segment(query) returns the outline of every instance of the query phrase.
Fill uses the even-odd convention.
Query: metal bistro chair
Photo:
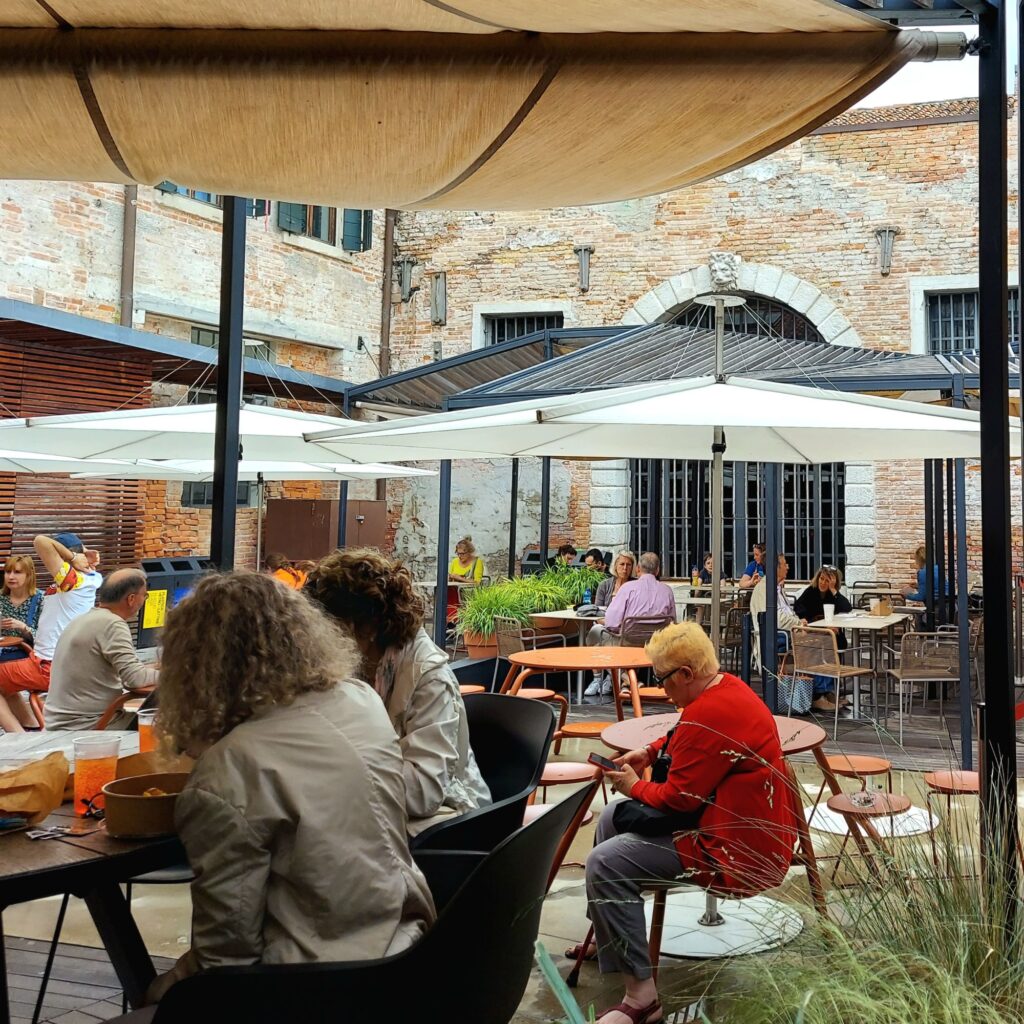
[[[734,673],[738,671],[742,654],[743,634],[743,619],[749,610],[737,602],[726,613],[723,625],[720,649],[730,668]]]
[[[619,635],[619,647],[644,647],[656,632],[675,622],[675,618],[670,616],[636,616],[623,619]],[[641,704],[645,701],[664,704],[670,702],[663,688],[650,686],[638,686],[637,691]],[[623,718],[622,709],[623,687],[621,675],[617,686],[613,687],[615,697],[617,716],[620,722]],[[625,691],[626,696],[631,699],[631,681]],[[631,678],[627,672],[627,680]]]
[[[871,597],[878,596],[879,592],[889,593],[893,589],[890,581],[876,580],[866,580],[853,583],[850,587],[850,595],[851,603],[855,609],[868,609]]]
[[[861,678],[875,676],[871,668],[842,664],[841,656],[860,653],[864,648],[848,648],[840,653],[835,633],[830,628],[794,626],[791,632],[793,649],[794,671],[799,675],[822,676],[833,679],[836,686],[836,703],[833,739],[837,737],[839,710],[843,683],[850,680],[856,688]]]
[[[944,688],[943,683],[959,681],[959,648],[958,635],[952,632],[934,633],[918,633],[911,632],[903,634],[899,651],[886,647],[891,654],[900,656],[898,667],[887,669],[885,675],[897,682],[897,707],[899,714],[898,737],[901,746],[903,742],[903,705],[904,685],[908,692],[907,711],[912,716],[913,695],[914,687],[920,685],[922,689],[922,703],[926,698],[927,683],[939,683],[939,714],[941,719],[943,710]],[[885,697],[886,712],[888,709],[888,685]]]
[[[566,637],[562,634],[540,634],[533,628],[524,626],[517,620],[509,617],[494,616],[494,633],[497,649],[497,654],[492,680],[492,692],[496,685],[498,672],[502,661],[508,661],[509,655],[548,646],[566,645]]]

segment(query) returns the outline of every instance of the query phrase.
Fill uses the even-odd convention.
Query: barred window
[[[516,339],[535,332],[547,329],[556,329],[564,326],[564,315],[561,311],[552,313],[498,314],[483,316],[485,345],[493,345]]]
[[[704,553],[711,550],[711,467],[707,462],[692,460],[632,460],[631,540],[634,551],[652,550],[660,555],[666,576],[688,578],[693,566],[702,567]],[[817,466],[794,464],[782,466],[782,551],[789,561],[791,579],[809,579],[822,563],[845,566],[845,468],[842,462]],[[723,571],[730,577],[739,577],[749,560],[751,545],[764,539],[766,528],[761,482],[762,466],[757,463],[725,462],[723,468]]]
[[[935,354],[944,354],[978,348],[979,341],[977,323],[978,291],[935,293],[927,295],[928,331],[928,352]],[[1011,343],[1018,344],[1020,327],[1019,292],[1018,288],[1010,288],[1008,296],[1009,335]]]
[[[191,508],[212,508],[213,502],[213,482],[185,482],[182,486],[181,506]],[[250,482],[238,482],[236,493],[236,507],[254,507],[258,485]]]

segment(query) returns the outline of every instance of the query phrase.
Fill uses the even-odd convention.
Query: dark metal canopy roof
[[[974,21],[977,10],[986,5],[986,0],[837,0],[840,4],[887,22],[905,27],[926,27],[959,23],[968,24]]]
[[[152,364],[153,380],[189,385],[216,386],[217,351],[157,334],[11,299],[0,299],[0,341],[27,342],[75,352],[116,353],[122,358],[135,356]],[[244,362],[243,390],[248,393],[336,404],[347,382],[305,372],[283,365],[269,365],[265,361],[246,358]]]
[[[449,407],[455,408],[563,394],[659,380],[708,376],[714,374],[714,331],[669,323],[621,330],[617,335],[594,343],[587,348],[473,388],[449,399]],[[911,354],[831,345],[825,342],[788,340],[727,332],[725,342],[725,369],[728,374],[847,391],[893,391],[952,390],[954,377],[962,377],[966,390],[979,387],[977,352],[964,352],[948,356]],[[1011,387],[1018,387],[1019,359],[1011,352]]]
[[[599,327],[595,328],[562,328],[537,331],[519,338],[422,365],[411,370],[393,374],[365,384],[349,386],[345,392],[349,404],[380,404],[412,412],[441,410],[447,398],[541,364],[546,360],[560,357],[622,333],[623,327]]]

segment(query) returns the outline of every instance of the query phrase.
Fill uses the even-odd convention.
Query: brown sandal
[[[606,1015],[617,1011],[628,1017],[632,1024],[662,1024],[663,1018],[661,1001],[657,999],[645,1007],[639,1008],[628,1005],[624,1002],[605,1009],[598,1014],[596,1019],[599,1023]],[[652,1014],[658,1013],[657,1018],[652,1019]]]

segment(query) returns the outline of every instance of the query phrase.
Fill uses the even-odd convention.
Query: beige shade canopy
[[[0,178],[67,179],[154,184],[166,180],[210,192],[362,208],[508,209],[601,203],[663,192],[700,181],[764,156],[833,117],[920,53],[928,34],[900,32],[827,0],[462,0],[214,0],[193,4],[167,0],[0,0]]]

